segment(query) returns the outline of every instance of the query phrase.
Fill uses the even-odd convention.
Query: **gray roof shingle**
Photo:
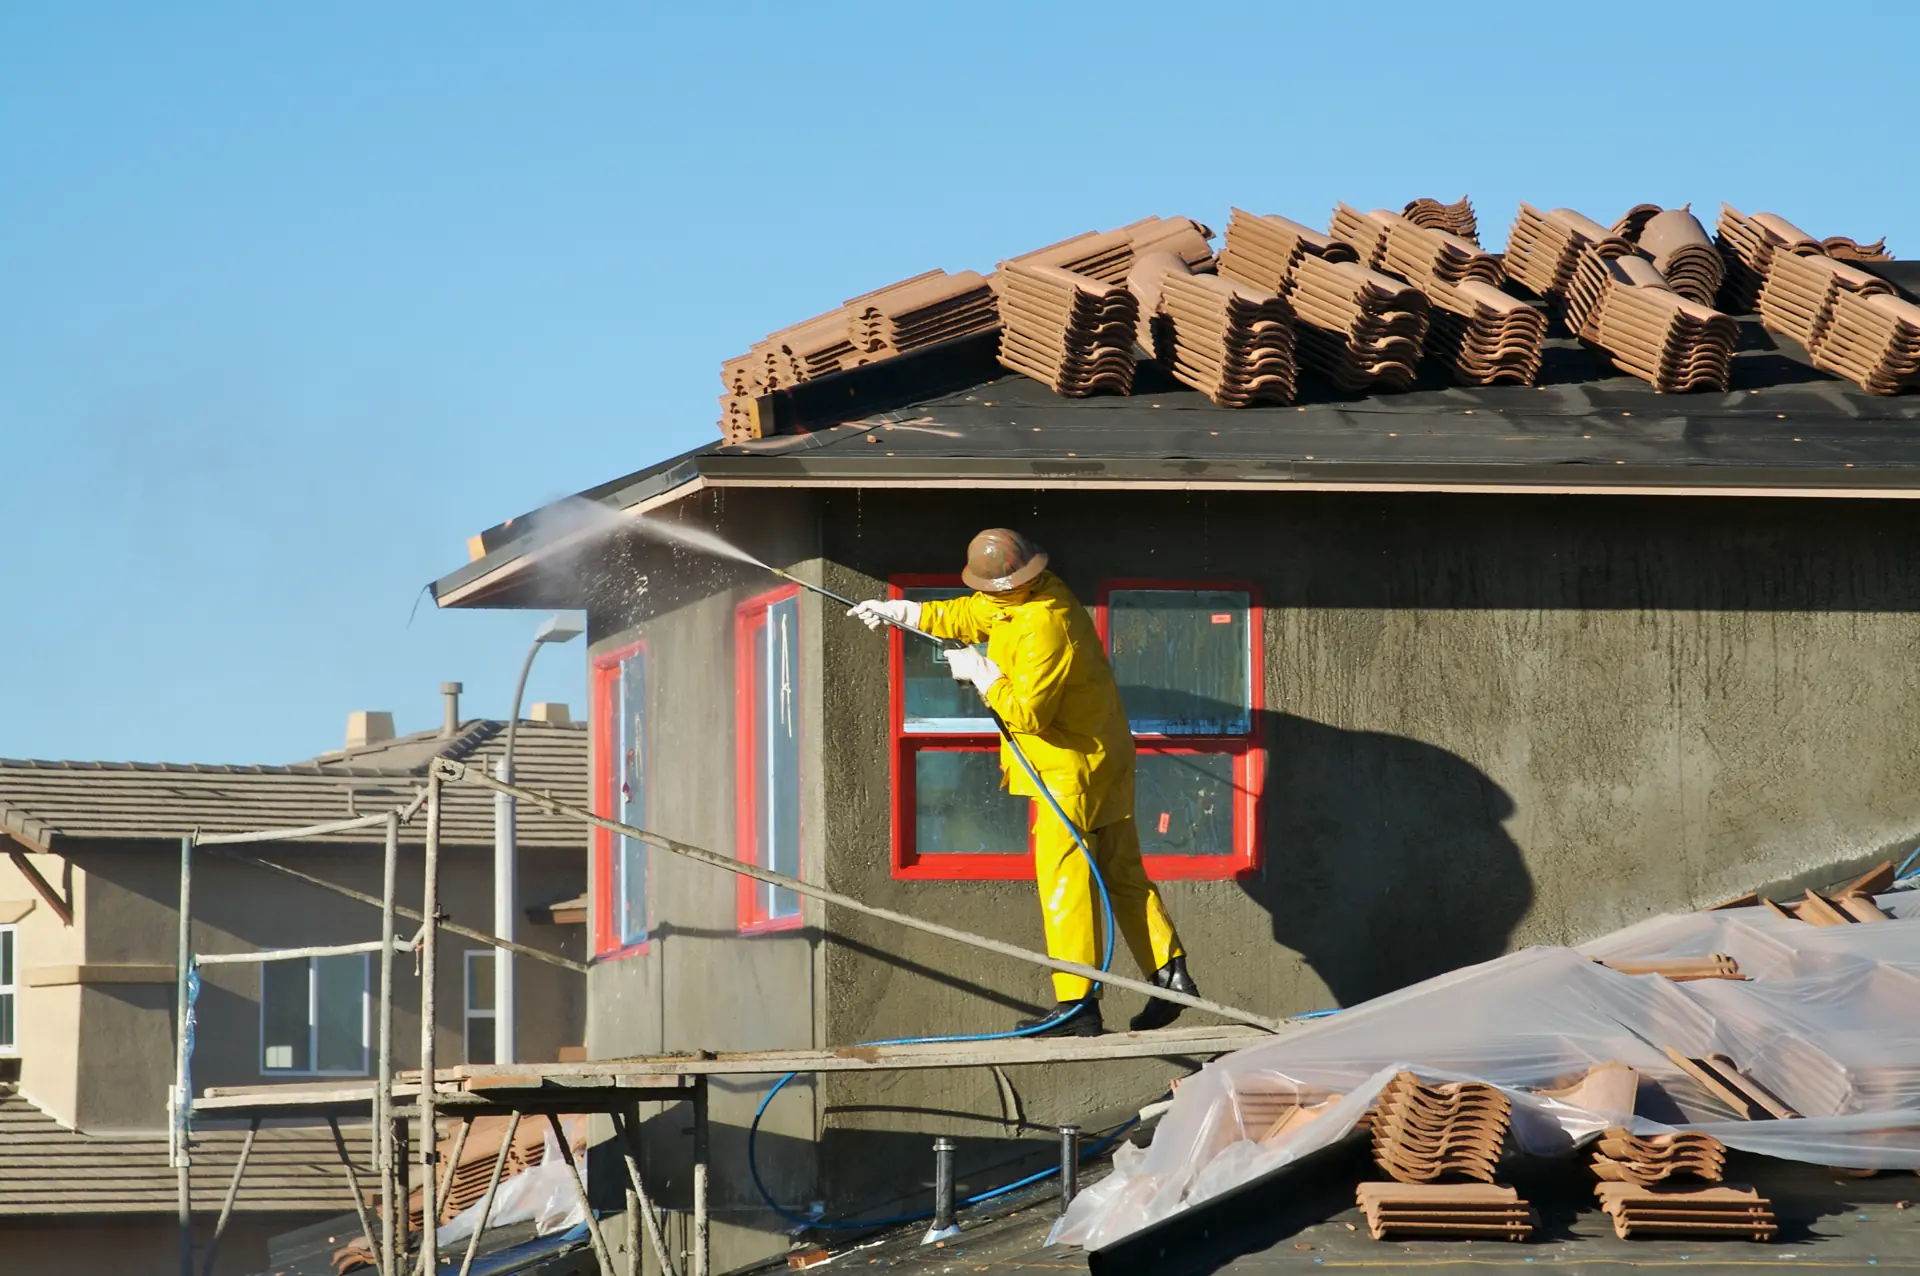
[[[427,764],[437,756],[494,768],[505,746],[506,722],[474,719],[450,739],[430,731],[285,766],[81,762],[0,759],[0,830],[33,847],[57,851],[64,840],[174,841],[192,831],[225,833],[306,826],[404,807],[424,785]],[[584,724],[558,725],[523,719],[515,741],[516,780],[568,802],[587,804],[589,732]],[[452,845],[491,846],[494,795],[478,786],[447,785],[443,802],[443,838]],[[524,847],[577,850],[587,845],[585,825],[523,805],[518,814],[519,844]],[[384,834],[377,826],[303,839],[313,843],[378,845]]]

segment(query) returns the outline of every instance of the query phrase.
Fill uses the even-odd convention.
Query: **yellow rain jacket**
[[[981,593],[923,604],[920,628],[938,637],[987,644],[987,654],[1006,676],[992,686],[986,698],[1003,720],[1066,813],[1082,830],[1098,829],[1133,815],[1135,745],[1110,666],[1089,614],[1063,582],[1049,570],[1034,580],[1024,601],[1010,604]],[[1004,741],[1000,759],[1009,792],[1034,798],[1043,797]]]

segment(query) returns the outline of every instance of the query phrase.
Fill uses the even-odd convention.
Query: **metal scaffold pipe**
[[[430,766],[430,776],[437,781],[464,782],[510,794],[549,813],[572,818],[721,870],[747,877],[862,914],[1021,961],[1202,1010],[1228,1020],[1275,1032],[1283,1021],[1079,963],[1064,960],[864,902],[839,892],[599,815],[536,790],[500,782],[478,767],[447,759],[435,759]]]

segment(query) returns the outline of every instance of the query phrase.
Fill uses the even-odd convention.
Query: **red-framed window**
[[[1262,616],[1255,590],[1243,582],[1115,580],[1102,588],[1092,614],[1109,652],[1137,740],[1136,814],[1147,870],[1157,880],[1227,878],[1255,868],[1259,852],[1258,801],[1264,779],[1264,754],[1257,737],[1262,698]],[[999,772],[997,734],[969,688],[952,682],[932,646],[891,631],[891,705],[894,876],[909,879],[1031,879],[1031,818],[1028,802],[1006,794]],[[895,577],[890,596],[925,600],[968,593],[955,575]]]
[[[800,640],[798,587],[786,586],[740,603],[735,613],[737,857],[795,878],[801,874],[800,805]],[[744,931],[779,929],[802,924],[800,898],[796,893],[742,876],[738,877],[738,925]]]
[[[599,655],[592,661],[592,711],[595,763],[593,811],[641,828],[648,827],[649,768],[647,646],[642,640]],[[650,928],[648,908],[648,847],[642,842],[598,828],[594,834],[592,919],[595,957],[606,958],[645,952]]]

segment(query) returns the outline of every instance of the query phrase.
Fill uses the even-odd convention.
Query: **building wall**
[[[729,855],[736,851],[734,608],[782,583],[763,571],[643,540],[617,546],[581,571],[589,582],[590,660],[644,639],[648,653],[648,827],[655,832]],[[803,900],[802,927],[741,936],[734,876],[655,850],[649,857],[650,938],[644,950],[596,961],[589,977],[588,1048],[595,1059],[666,1051],[800,1048],[816,1045],[818,908]],[[784,1248],[775,1219],[760,1203],[747,1172],[745,1133],[769,1083],[756,1078],[719,1078],[711,1092],[715,1266],[722,1271]],[[819,642],[824,627],[845,621],[825,615],[810,594],[800,609],[800,696],[803,872],[817,876],[826,829],[816,742],[821,738]],[[816,1110],[809,1080],[801,1077],[777,1099],[764,1120],[758,1153],[762,1172],[775,1196],[804,1204],[813,1198]],[[731,507],[746,517],[731,521],[723,501],[707,506],[709,524],[770,563],[817,572],[811,502],[769,494]],[[683,1106],[643,1108],[647,1173],[669,1208],[690,1204],[688,1115]],[[609,762],[595,753],[595,773]]]
[[[170,981],[24,989],[23,1020],[34,1025],[23,1045],[23,1089],[57,1119],[88,1131],[164,1127],[167,1088],[173,1079],[174,984]],[[194,951],[216,953],[367,941],[380,935],[377,908],[201,851],[195,862]],[[83,905],[71,933],[59,939],[76,963],[173,966],[177,948],[179,860],[172,848],[100,846],[72,849]],[[193,1087],[258,1084],[286,1077],[260,1068],[260,966],[251,964],[203,967],[193,1066]],[[516,964],[520,990],[520,1054],[527,1059],[555,1060],[560,1047],[583,1042],[585,989],[578,974],[522,957]],[[449,847],[442,855],[441,906],[451,921],[491,931],[491,849]],[[379,848],[332,848],[278,847],[273,858],[300,871],[376,896],[382,888]],[[443,932],[437,995],[441,1013],[436,1049],[445,1061],[463,1061],[464,950],[483,945]],[[585,888],[579,852],[522,849],[520,880],[523,899],[568,898]],[[410,955],[394,960],[396,1065],[415,1068],[419,1054],[419,984]],[[580,961],[586,953],[582,927],[522,924],[521,941]],[[423,863],[416,832],[401,852],[398,899],[402,907],[420,907]],[[370,956],[369,1068],[377,1045],[378,954]],[[22,940],[23,966],[51,964],[27,944],[53,941],[43,926]],[[396,929],[404,940],[418,925],[401,918]]]
[[[879,594],[891,574],[957,571],[972,533],[994,524],[1022,527],[1053,551],[1055,568],[1089,603],[1108,577],[1252,581],[1266,613],[1259,734],[1268,754],[1260,868],[1235,880],[1170,882],[1163,888],[1205,994],[1270,1015],[1351,1003],[1527,943],[1571,943],[1655,913],[1704,905],[1765,882],[1866,861],[1920,841],[1920,556],[1910,514],[1897,503],[1341,494],[709,491],[683,511],[768,558],[855,597]],[[651,867],[655,938],[648,952],[599,964],[590,980],[589,1045],[596,1057],[659,1049],[735,1049],[995,1030],[1051,1002],[1041,971],[837,910],[809,911],[804,935],[734,937],[732,883],[658,853]],[[1012,1101],[989,1070],[831,1076],[770,1109],[761,1163],[782,1200],[825,1200],[830,1212],[900,1200],[924,1188],[933,1133],[963,1135],[962,1175],[986,1184],[1051,1151],[1045,1127],[1072,1120],[1094,1128],[1156,1096],[1188,1062],[1147,1061],[1007,1070]],[[768,584],[759,572],[638,542],[575,565],[599,654],[644,635],[650,650],[653,828],[715,850],[733,846],[732,606]],[[809,597],[804,614],[808,796],[806,873],[861,899],[1037,948],[1043,937],[1031,882],[899,882],[891,875],[886,642]],[[739,1147],[762,1087],[750,1084],[715,1098],[715,1142],[721,1218],[773,1230],[747,1194]],[[1115,993],[1106,1018],[1121,1027],[1139,999]],[[741,1237],[727,1262],[775,1244]],[[671,1200],[680,1161],[656,1168]],[[819,1130],[821,1174],[800,1142]]]
[[[1354,1002],[1520,945],[1570,943],[1663,911],[1694,908],[1814,868],[1871,861],[1920,840],[1920,530],[1903,503],[1412,495],[912,492],[823,495],[827,584],[854,597],[876,594],[890,574],[958,570],[968,538],[982,526],[1011,525],[1035,535],[1086,602],[1105,577],[1253,580],[1265,605],[1263,866],[1241,880],[1173,882],[1162,887],[1206,995],[1274,1015]],[[823,646],[829,885],[860,898],[1038,948],[1043,934],[1031,883],[894,881],[889,860],[887,693],[878,641],[848,623]],[[1051,1001],[1041,971],[829,909],[825,1038],[832,1042],[1007,1027],[1018,1012]],[[989,1073],[832,1076],[823,1087],[832,1197],[872,1198],[926,1159],[926,1133],[971,1132],[976,1164],[1012,1155],[1001,1098]],[[1145,1062],[1011,1071],[1027,1121],[1048,1126],[1155,1097],[1174,1068]],[[1108,997],[1110,1027],[1138,1009],[1137,997]]]
[[[35,985],[36,969],[78,965],[85,956],[81,938],[87,913],[86,873],[57,856],[33,854],[28,859],[44,878],[71,903],[76,925],[66,925],[10,862],[0,862],[0,880],[7,880],[5,910],[16,926],[16,1042],[21,1071],[20,1090],[48,1111],[72,1112],[77,1100],[78,1069],[76,1059],[83,990],[75,984]]]
[[[77,1273],[112,1273],[116,1276],[178,1276],[177,1225],[172,1217],[157,1214],[140,1216],[93,1215],[55,1220],[8,1219],[0,1223],[0,1246],[9,1276],[73,1276]],[[310,1216],[235,1214],[223,1236],[213,1276],[243,1276],[266,1269],[269,1239],[313,1221]],[[204,1262],[205,1248],[211,1241],[215,1219],[195,1217],[195,1271]]]

